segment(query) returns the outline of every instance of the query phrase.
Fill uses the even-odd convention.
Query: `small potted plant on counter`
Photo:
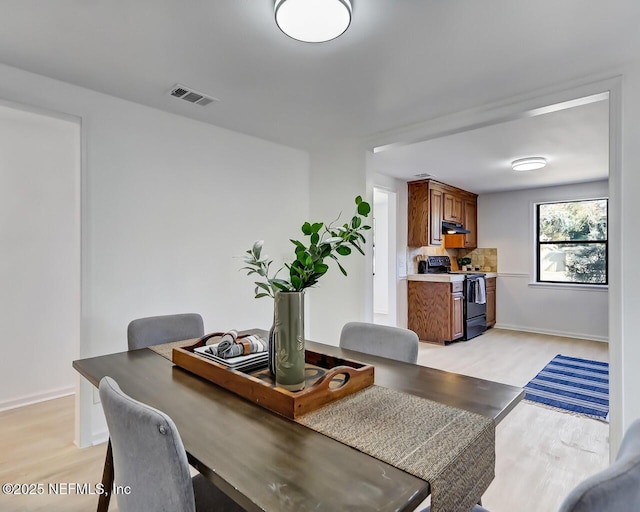
[[[471,258],[467,257],[462,257],[457,259],[457,262],[460,270],[464,271],[471,270],[470,266],[472,262]]]

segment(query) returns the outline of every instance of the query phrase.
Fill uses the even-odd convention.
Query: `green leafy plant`
[[[243,259],[246,265],[240,270],[247,270],[247,276],[256,274],[264,280],[255,282],[255,297],[274,297],[277,291],[301,291],[316,284],[329,268],[325,260],[333,259],[344,276],[348,274],[339,261],[339,257],[345,257],[351,254],[353,249],[364,255],[362,244],[366,243],[363,232],[372,229],[369,225],[364,224],[362,220],[369,216],[371,206],[359,196],[355,198],[356,210],[350,221],[341,225],[335,225],[340,217],[330,224],[305,222],[301,228],[306,244],[299,240],[290,239],[295,247],[295,259],[270,276],[272,261],[268,256],[262,255],[263,241],[256,241]],[[286,268],[288,272],[288,279],[278,278],[278,274]]]
[[[472,259],[469,257],[462,257],[457,259],[457,262],[460,268],[461,268],[466,265],[470,265],[472,263]]]

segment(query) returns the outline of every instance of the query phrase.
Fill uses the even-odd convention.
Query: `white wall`
[[[372,321],[372,272],[371,245],[369,240],[365,247],[366,258],[355,251],[341,261],[349,276],[343,276],[333,262],[329,263],[330,269],[317,286],[307,291],[307,296],[311,306],[307,320],[307,332],[310,339],[337,346],[342,326],[349,321]],[[353,216],[356,206],[354,200],[358,194],[372,203],[372,187],[367,189],[365,150],[353,141],[344,141],[311,151],[311,215],[309,220],[327,222],[332,222],[341,211],[341,223],[345,222]]]
[[[306,153],[143,106],[5,66],[0,66],[0,98],[82,117],[84,139],[82,236],[83,296],[81,358],[126,350],[126,327],[130,320],[142,316],[192,311],[203,314],[206,330],[270,326],[273,306],[269,299],[253,300],[253,281],[237,270],[243,264],[239,258],[255,239],[265,238],[265,252],[280,260],[292,251],[289,240],[309,213],[309,159]],[[79,444],[89,444],[104,428],[100,406],[93,404],[91,386],[82,383],[80,397],[81,430]]]
[[[497,312],[497,327],[606,341],[608,337],[608,292],[606,288],[579,288],[560,285],[530,285],[535,282],[534,261],[534,204],[540,202],[608,197],[608,181],[480,195],[478,199],[478,242],[480,247],[498,248]]]
[[[75,390],[75,376],[70,362],[77,353],[79,344],[80,296],[80,123],[45,116],[0,105],[0,323],[2,327],[0,369],[0,410],[71,393]]]

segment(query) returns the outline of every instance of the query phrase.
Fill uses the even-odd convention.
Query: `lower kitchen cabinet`
[[[486,322],[487,327],[493,327],[496,323],[496,278],[495,277],[491,278],[487,278],[486,281]]]
[[[457,339],[463,336],[464,332],[464,298],[462,292],[451,293],[451,339]]]
[[[408,285],[408,328],[416,332],[420,340],[441,344],[461,338],[464,334],[463,329],[464,309],[463,282],[439,282],[417,281],[409,280]]]

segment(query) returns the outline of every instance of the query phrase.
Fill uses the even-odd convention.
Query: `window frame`
[[[568,200],[548,201],[535,204],[535,259],[536,263],[535,267],[536,285],[559,285],[576,286],[599,287],[608,287],[609,281],[609,197],[600,197],[598,198],[591,198]],[[553,204],[574,203],[596,201],[602,201],[606,201],[606,223],[607,227],[605,240],[555,241],[540,241],[540,207],[544,205]],[[574,281],[553,281],[541,279],[541,247],[545,245],[586,245],[604,244],[605,248],[605,281],[602,283],[593,283]]]

